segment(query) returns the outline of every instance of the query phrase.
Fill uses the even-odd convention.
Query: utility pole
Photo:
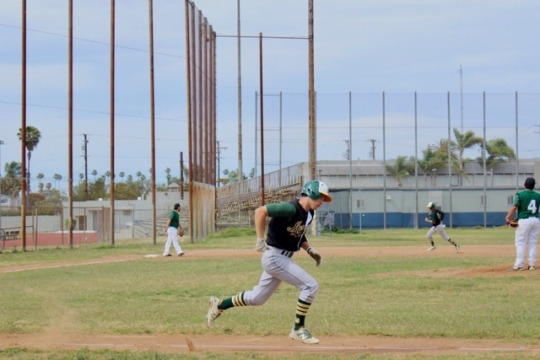
[[[221,147],[220,144],[219,140],[217,140],[217,182],[218,188],[220,185],[220,166],[221,154],[221,150],[225,150],[228,148],[226,147]],[[238,174],[238,176],[239,182],[242,178],[242,174]]]
[[[84,155],[83,154],[84,159],[85,169],[85,201],[89,200],[88,199],[88,172],[87,153],[88,147],[87,145],[89,141],[87,139],[87,134],[83,132],[83,139],[84,137],[82,148]]]
[[[238,174],[243,174],[243,161],[242,138],[242,92],[241,69],[241,28],[240,5],[240,0],[237,0],[237,50],[238,72],[238,137]],[[219,185],[219,179],[220,175],[218,166],[218,187]],[[219,158],[219,140],[218,142],[218,160]]]
[[[369,140],[371,143],[371,152],[370,150],[369,154],[372,160],[375,160],[375,148],[376,148],[375,144],[376,140],[375,139],[371,139]]]
[[[309,79],[308,81],[309,85],[308,89],[309,97],[308,95],[309,105],[309,155],[310,175],[311,179],[316,179],[316,165],[317,160],[316,149],[316,133],[315,94],[314,67],[314,4],[313,0],[308,0],[308,59]]]
[[[463,72],[461,64],[460,67],[460,108],[461,126],[461,132],[465,131],[464,130],[463,125],[464,127],[463,121],[464,123],[463,112]]]
[[[351,160],[351,155],[350,144],[350,140],[344,140],[347,146],[346,150],[343,155],[346,160]]]
[[[1,170],[2,165],[1,158],[1,154],[0,156],[0,197],[2,194],[2,187]],[[2,227],[1,220],[2,220],[1,203],[0,204],[0,228]],[[5,144],[3,140],[0,139],[0,154],[1,152],[1,146]]]
[[[0,156],[0,179],[1,177],[1,171],[2,173],[1,166],[2,168],[1,159],[1,153]],[[5,144],[3,140],[0,140],[0,152],[1,150],[1,145],[4,145]]]
[[[181,150],[179,156],[180,156],[179,160],[180,178],[180,197],[182,201],[184,198],[184,166],[183,153]]]

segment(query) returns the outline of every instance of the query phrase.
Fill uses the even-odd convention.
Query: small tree
[[[227,176],[229,180],[228,183],[235,183],[239,181],[238,171],[236,170],[232,170],[224,169],[222,173],[226,176]],[[253,167],[250,172],[250,178],[253,178],[255,174],[255,170]],[[248,177],[244,174],[242,174],[242,179],[240,180],[246,180]]]
[[[477,136],[471,131],[461,133],[458,129],[454,128],[454,134],[456,139],[457,161],[458,163],[457,170],[459,177],[459,184],[462,185],[462,178],[467,176],[465,169],[465,164],[470,160],[464,158],[464,151],[477,145],[482,146],[484,142],[482,138]]]
[[[21,189],[21,178],[22,168],[21,163],[14,162],[10,162],[5,164],[4,177],[0,178],[2,195],[3,194],[11,196],[16,196]]]
[[[407,158],[404,156],[398,156],[395,161],[394,166],[386,165],[386,170],[388,175],[392,176],[395,180],[397,186],[402,188],[402,179],[410,175],[410,166],[406,162]]]

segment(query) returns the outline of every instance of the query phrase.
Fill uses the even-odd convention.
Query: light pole
[[[4,145],[4,141],[2,140],[0,140],[0,179],[1,177],[1,169],[2,165],[1,158],[1,145]],[[1,191],[1,187],[0,189]]]
[[[221,154],[221,150],[225,150],[228,148],[226,147],[221,147],[220,144],[219,139],[217,142],[217,183],[218,187],[219,187],[221,183],[220,180],[220,170],[221,172],[220,166]],[[239,175],[239,182],[242,178],[241,175]]]
[[[1,156],[1,145],[5,144],[3,140],[0,140],[0,230],[2,227],[2,214],[1,210],[2,206],[2,180],[1,169],[2,165]],[[1,233],[0,235],[2,235]]]

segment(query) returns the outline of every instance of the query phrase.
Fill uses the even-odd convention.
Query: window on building
[[[509,195],[507,198],[507,203],[509,206],[513,205],[513,200],[514,196],[513,195]]]

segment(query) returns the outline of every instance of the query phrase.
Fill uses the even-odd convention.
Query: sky
[[[422,150],[449,135],[449,129],[470,130],[486,139],[503,138],[524,158],[540,158],[540,51],[535,35],[540,33],[538,0],[377,0],[314,0],[314,38],[315,90],[317,94],[317,160],[343,160],[348,150],[353,160],[392,159],[401,155],[422,157]],[[265,172],[308,161],[308,0],[240,0],[241,48],[243,173],[260,168],[260,149],[258,145],[259,35],[263,36],[265,143]],[[37,127],[43,135],[30,160],[31,186],[37,184],[36,174],[43,173],[44,181],[66,188],[68,172],[68,2],[64,0],[27,0],[27,35],[26,124]],[[110,0],[74,0],[73,139],[75,184],[87,169],[91,181],[93,169],[101,176],[110,169]],[[148,177],[151,164],[148,0],[115,0],[115,172],[134,175],[140,171]],[[178,175],[180,152],[187,162],[185,18],[183,0],[153,0],[155,69],[156,181],[164,184],[167,168]],[[217,136],[220,146],[219,171],[238,169],[238,61],[237,54],[238,0],[193,0],[217,35]],[[0,126],[0,157],[2,175],[5,162],[21,161],[21,146],[16,133],[21,126],[22,103],[21,56],[21,1],[1,1],[0,6]],[[82,148],[85,134],[88,141],[86,161]],[[468,154],[472,159],[481,155],[478,148]],[[54,173],[63,176],[59,185],[53,181]]]

